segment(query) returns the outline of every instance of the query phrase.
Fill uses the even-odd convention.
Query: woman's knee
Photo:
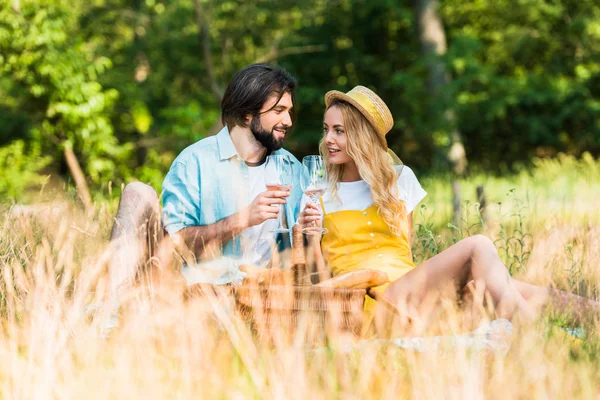
[[[394,304],[397,303],[402,296],[407,294],[409,288],[405,285],[403,280],[397,280],[389,284],[387,288],[381,292],[380,296],[381,296],[387,301]]]
[[[414,274],[409,277],[406,276],[395,281],[388,285],[388,286],[377,299],[391,306],[401,312],[401,314],[410,315],[414,314],[414,310],[427,294],[424,282],[421,275]]]
[[[147,229],[149,221],[153,227],[160,224],[160,220],[159,209],[160,211],[158,196],[155,190],[150,186],[140,182],[134,182],[125,186],[122,194],[111,234],[111,240],[124,234],[131,235],[138,235],[140,228]]]
[[[470,244],[472,254],[475,254],[476,252],[497,253],[497,249],[491,239],[486,236],[481,234],[477,234],[466,239]]]
[[[144,203],[153,203],[158,201],[158,195],[156,191],[149,185],[145,184],[141,182],[131,182],[125,186],[122,195],[122,199],[129,199]]]

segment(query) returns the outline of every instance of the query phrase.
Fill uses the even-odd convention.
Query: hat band
[[[375,126],[376,130],[384,130],[379,111],[375,105],[370,98],[363,94],[359,92],[352,93],[347,94],[356,100],[370,115],[373,119],[377,121],[379,126]]]

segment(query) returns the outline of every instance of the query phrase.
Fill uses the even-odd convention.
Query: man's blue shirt
[[[186,227],[210,225],[231,215],[248,206],[254,200],[248,198],[248,168],[243,160],[238,155],[228,130],[225,126],[217,135],[203,139],[188,147],[176,158],[163,182],[162,193],[163,206],[162,219],[164,227],[171,236]],[[290,195],[285,206],[286,219],[290,228],[294,225],[298,214],[302,195],[300,184],[300,171],[301,165],[295,157],[286,150],[281,149],[272,153],[276,155],[287,155],[290,161],[289,166],[292,170],[293,182]],[[241,247],[240,235],[223,245],[223,256],[240,257],[243,251]]]

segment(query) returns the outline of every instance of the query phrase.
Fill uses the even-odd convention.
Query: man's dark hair
[[[226,125],[231,129],[234,126],[248,127],[245,119],[247,115],[258,116],[262,107],[269,98],[275,93],[278,97],[276,105],[285,93],[289,93],[292,97],[293,102],[296,85],[296,79],[283,68],[266,64],[253,64],[248,66],[236,73],[226,90],[221,103],[222,123]]]

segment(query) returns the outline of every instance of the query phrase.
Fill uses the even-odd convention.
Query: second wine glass
[[[265,164],[265,185],[267,190],[282,191],[287,191],[291,190],[292,182],[292,178],[291,167],[287,156],[283,155],[271,155],[267,157]],[[283,215],[285,211],[284,205],[281,205],[278,217],[278,227],[271,232],[278,233],[283,233],[290,232],[290,229],[284,227],[283,222]]]
[[[302,163],[302,169],[301,184],[303,192],[315,205],[318,205],[319,199],[326,191],[328,185],[327,172],[323,158],[321,156],[311,155],[303,158]],[[314,226],[303,228],[303,232],[307,234],[326,234],[328,229],[317,226],[315,222]]]

